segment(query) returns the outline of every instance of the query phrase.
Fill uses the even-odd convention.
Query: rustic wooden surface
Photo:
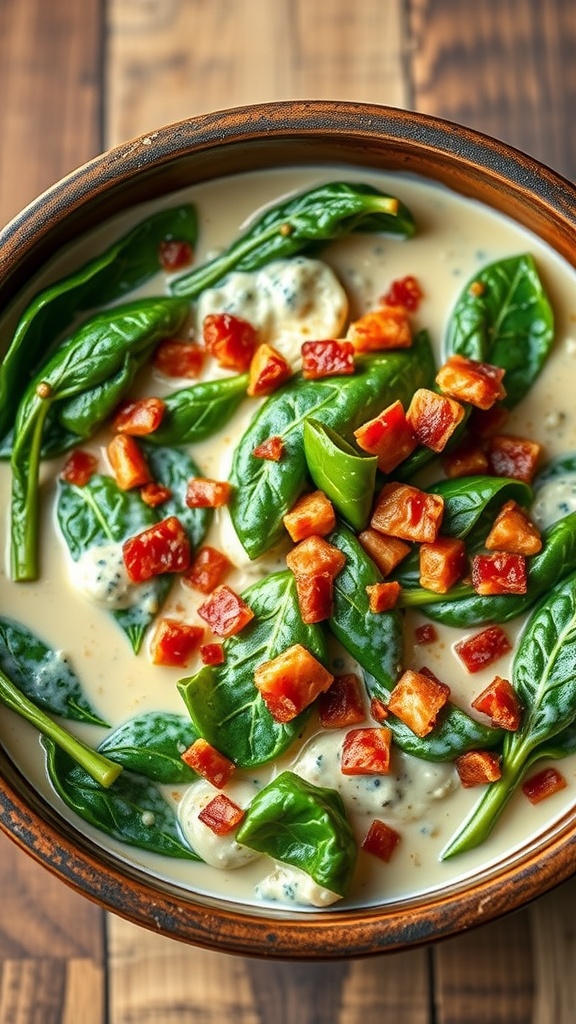
[[[356,99],[406,106],[448,117],[497,136],[537,156],[567,176],[576,177],[576,137],[572,125],[576,99],[576,7],[572,0],[487,0],[479,5],[447,0],[161,0],[0,0],[0,219],[2,223],[58,177],[105,148],[164,124],[199,112],[259,100],[306,97]],[[572,992],[576,963],[573,911],[576,883],[567,883],[522,912],[434,947],[348,964],[291,964],[258,962],[192,949],[144,931],[101,911],[54,880],[2,837],[0,841],[0,1024],[230,1024],[354,1024],[369,1020],[417,1024],[571,1024],[576,1020]]]

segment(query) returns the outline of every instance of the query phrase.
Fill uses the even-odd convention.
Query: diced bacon
[[[149,397],[137,400],[127,401],[121,404],[117,411],[113,420],[112,427],[116,432],[135,436],[145,436],[158,429],[163,419],[166,409],[166,404],[161,398]]]
[[[412,333],[410,323],[405,308],[388,304],[367,313],[357,320],[350,324],[347,335],[357,352],[361,352],[409,348],[412,344]]]
[[[455,766],[463,788],[469,788],[497,781],[501,776],[501,760],[499,755],[492,751],[482,750],[472,750],[459,755],[455,760]]]
[[[400,678],[391,693],[388,705],[388,711],[396,716],[402,721],[419,737],[427,735],[434,728],[438,714],[450,697],[450,687],[426,673],[406,670]]]
[[[148,507],[155,508],[163,504],[171,498],[172,492],[169,488],[155,482],[151,482],[143,485],[140,489],[140,495],[143,501]]]
[[[469,420],[469,428],[472,436],[482,441],[499,432],[509,418],[509,410],[500,402],[496,402],[489,410],[483,410],[473,407]]]
[[[510,477],[530,484],[536,471],[543,447],[536,442],[510,435],[493,435],[488,442],[487,455],[491,472],[495,475],[501,477]]]
[[[213,633],[224,638],[237,634],[254,618],[254,614],[245,601],[228,586],[223,583],[215,589],[207,600],[197,610],[198,615],[209,625]]]
[[[497,515],[492,528],[485,542],[487,550],[495,550],[530,556],[538,553],[542,547],[542,539],[539,531],[529,517],[527,512],[514,501],[510,500],[504,504]]]
[[[515,690],[509,680],[496,676],[492,682],[472,701],[472,708],[488,716],[491,720],[492,725],[512,732],[517,731],[520,726],[522,714],[522,709]]]
[[[384,702],[378,698],[372,697],[370,703],[370,716],[376,721],[380,723],[386,720],[389,715],[388,709]]]
[[[295,580],[300,614],[304,624],[312,624],[327,620],[331,616],[333,609],[333,577],[331,573],[325,572],[321,573],[313,573],[295,574]]]
[[[460,579],[465,575],[468,566],[465,542],[461,539],[439,535],[433,543],[424,543],[420,546],[419,553],[420,585],[424,588],[440,594],[446,593]]]
[[[178,518],[171,515],[124,542],[122,550],[124,563],[130,580],[135,583],[143,582],[153,577],[164,573],[183,572],[188,568],[190,561],[190,542],[186,531]]]
[[[507,395],[502,382],[505,372],[502,368],[488,363],[472,360],[461,355],[456,354],[451,356],[439,371],[436,377],[436,383],[444,392],[452,397],[484,410],[490,409],[496,401],[500,400]]]
[[[248,370],[257,345],[257,333],[254,327],[246,320],[228,313],[215,313],[207,315],[204,319],[202,327],[203,337],[206,348],[210,354],[214,356],[220,366],[241,373]]]
[[[183,761],[192,769],[218,789],[223,788],[231,778],[236,769],[235,763],[221,753],[203,738],[198,738],[181,756]]]
[[[407,543],[395,537],[387,536],[370,527],[358,534],[358,539],[363,548],[384,576],[389,575],[393,570],[410,552],[411,548]]]
[[[308,341],[303,343],[301,348],[302,354],[302,377],[311,380],[340,375],[350,375],[354,373],[354,348],[351,342],[344,340],[323,340],[321,341]]]
[[[363,424],[353,432],[358,445],[362,450],[377,456],[379,469],[385,473],[389,473],[414,451],[418,444],[418,439],[407,419],[401,401],[395,401],[377,416]]]
[[[486,475],[489,468],[488,459],[482,448],[473,441],[468,441],[442,456],[442,466],[446,476],[450,479],[473,475]]]
[[[284,651],[274,659],[264,662],[255,669],[255,683],[271,715],[276,721],[284,723],[291,721],[306,708],[322,693],[331,686],[334,676],[301,644],[296,644]]]
[[[322,490],[316,491],[302,495],[291,509],[283,518],[284,525],[292,540],[296,543],[314,535],[324,536],[332,531],[336,524],[336,517],[333,505]]]
[[[360,679],[353,673],[335,676],[330,688],[318,697],[318,707],[320,724],[324,728],[344,728],[359,724],[365,720],[365,715],[360,687]]]
[[[505,552],[495,552],[489,555],[475,555],[471,560],[471,581],[476,592],[482,595],[507,594],[526,594],[528,585],[527,576],[526,559],[524,555],[512,554]]]
[[[396,604],[399,598],[401,591],[401,586],[399,582],[395,581],[381,582],[367,586],[366,590],[369,600],[369,607],[371,612],[378,614],[392,609]]]
[[[300,542],[287,554],[286,559],[287,566],[296,576],[301,575],[327,573],[334,578],[342,569],[346,561],[346,557],[343,552],[320,536],[315,535],[306,538]]]
[[[419,442],[437,453],[443,451],[447,443],[464,416],[464,407],[453,399],[444,395],[440,395],[429,389],[421,388],[416,390],[411,400],[406,416],[408,423]]]
[[[415,628],[414,633],[415,642],[419,645],[424,646],[437,642],[438,638],[438,634],[436,628],[431,623],[427,623]]]
[[[206,665],[219,665],[224,663],[226,659],[225,652],[222,644],[216,643],[209,643],[200,647],[199,651],[202,662]]]
[[[219,793],[207,804],[203,808],[198,815],[199,820],[209,828],[216,835],[220,836],[227,835],[236,830],[245,816],[245,811],[223,793]]]
[[[278,462],[282,458],[284,451],[284,442],[280,436],[272,436],[254,448],[252,454],[256,458]]]
[[[165,239],[159,243],[158,250],[159,263],[163,270],[169,273],[185,268],[191,264],[193,257],[193,250],[191,244],[185,240],[171,239]]]
[[[214,508],[225,506],[229,503],[232,491],[231,483],[224,481],[219,481],[207,478],[195,477],[188,482],[185,500],[187,506],[193,508],[209,507]]]
[[[146,459],[136,440],[132,436],[124,434],[116,434],[107,446],[107,454],[115,480],[119,488],[123,490],[130,490],[148,483],[152,482],[152,476]]]
[[[410,312],[416,312],[424,295],[418,281],[413,275],[408,275],[399,279],[393,280],[387,291],[380,299],[381,304],[397,307],[398,305]]]
[[[151,654],[153,664],[160,665],[182,667],[186,666],[197,649],[203,636],[204,631],[202,627],[189,624],[170,618],[162,618],[158,623],[151,641]]]
[[[199,376],[202,369],[205,357],[205,350],[198,344],[194,342],[176,341],[171,338],[160,343],[155,350],[152,362],[155,370],[169,378],[195,379]]]
[[[386,863],[390,861],[396,847],[400,841],[401,837],[399,832],[379,819],[374,819],[371,824],[367,833],[361,844],[362,850],[375,856]]]
[[[565,777],[554,767],[548,767],[527,779],[522,784],[522,791],[532,804],[537,804],[565,788],[567,784]]]
[[[341,754],[341,773],[347,776],[382,774],[388,774],[390,770],[390,753],[392,737],[392,732],[387,726],[382,727],[368,727],[350,730],[344,738]]]
[[[205,594],[210,594],[222,581],[231,568],[231,562],[223,552],[209,545],[204,545],[198,549],[187,572],[182,577],[182,583]]]
[[[478,672],[510,652],[511,644],[505,632],[500,626],[494,625],[474,634],[455,644],[454,650],[470,673]]]
[[[439,495],[424,492],[410,485],[398,483],[387,483],[380,493],[370,523],[371,527],[385,534],[409,541],[430,543],[435,541],[441,526],[444,509],[444,499]]]
[[[79,487],[85,486],[96,472],[98,464],[98,460],[96,456],[89,452],[80,449],[76,449],[68,455],[66,459],[60,475],[62,480]]]
[[[292,375],[292,368],[285,358],[275,349],[264,342],[258,346],[251,360],[249,368],[249,381],[247,389],[247,395],[254,397],[269,395],[289,379]]]

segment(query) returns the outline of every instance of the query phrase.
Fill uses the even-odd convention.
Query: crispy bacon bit
[[[79,487],[85,486],[96,472],[98,464],[98,460],[96,456],[88,452],[81,449],[74,449],[67,457],[60,475],[62,480]]]
[[[438,634],[435,627],[431,624],[424,624],[418,627],[414,631],[414,637],[417,644],[424,646],[437,642],[438,638]]]
[[[199,820],[209,828],[215,834],[219,836],[228,835],[236,829],[245,816],[245,811],[224,794],[220,792],[205,806],[198,815]]]
[[[308,341],[303,343],[301,348],[302,354],[302,377],[312,380],[338,375],[350,375],[354,373],[354,347],[350,341],[342,340],[323,340],[321,341]]]
[[[496,402],[489,410],[482,410],[477,408],[473,408],[469,419],[469,426],[472,436],[482,441],[499,432],[509,418],[509,411],[500,402]]]
[[[202,662],[206,665],[219,665],[225,663],[225,652],[222,644],[214,643],[209,643],[200,647],[199,651]]]
[[[223,788],[236,770],[236,766],[231,760],[221,753],[203,738],[198,738],[181,756],[183,761],[192,769],[218,789]]]
[[[258,666],[255,671],[255,683],[270,713],[275,720],[283,723],[291,721],[306,708],[322,693],[330,687],[334,677],[309,651],[300,644],[296,644],[283,652],[275,658]]]
[[[206,351],[198,343],[179,341],[169,339],[160,343],[156,349],[153,358],[153,366],[160,373],[171,378],[194,379],[198,377],[202,369]]]
[[[472,701],[472,707],[490,718],[492,725],[512,732],[517,731],[521,723],[522,709],[516,693],[509,680],[496,676],[492,682]]]
[[[467,560],[466,547],[463,540],[456,538],[444,536],[438,536],[434,542],[421,544],[419,551],[420,585],[424,588],[443,595],[460,579],[464,576],[467,570]]]
[[[185,500],[188,507],[195,508],[209,507],[213,508],[225,506],[229,503],[232,490],[230,483],[206,478],[197,477],[192,479],[188,482]]]
[[[500,626],[494,625],[468,637],[455,645],[454,650],[462,661],[469,672],[474,673],[483,669],[511,651],[511,644],[505,632]]]
[[[252,454],[256,458],[277,462],[281,459],[284,452],[284,442],[280,436],[272,436],[254,448]]]
[[[505,552],[495,552],[490,555],[474,555],[471,561],[471,581],[476,592],[482,595],[507,594],[525,594],[527,590],[527,577],[526,560],[524,555],[512,554]]]
[[[229,637],[238,633],[254,618],[254,614],[244,600],[229,587],[224,584],[217,587],[206,601],[197,610],[198,615],[205,620],[216,635],[223,637]]]
[[[269,395],[289,379],[292,374],[292,368],[285,358],[275,349],[264,342],[258,346],[251,360],[249,368],[249,381],[247,389],[247,395],[255,397]]]
[[[393,280],[387,292],[380,299],[382,304],[389,305],[395,307],[400,306],[410,312],[416,312],[423,297],[423,292],[417,279],[412,275],[408,275],[399,279]]]
[[[542,542],[540,532],[530,519],[527,512],[514,501],[510,500],[504,504],[497,515],[492,528],[485,542],[487,550],[496,550],[529,556],[536,554],[542,549]]]
[[[446,476],[450,479],[479,474],[483,475],[487,474],[489,466],[487,456],[481,447],[472,441],[467,441],[453,450],[443,455],[442,460],[442,466]]]
[[[408,544],[395,537],[387,536],[372,528],[367,528],[358,535],[358,539],[366,552],[384,576],[389,575],[398,564],[409,554],[411,549]]]
[[[185,268],[191,264],[193,257],[193,249],[189,242],[183,240],[173,239],[165,239],[159,243],[158,250],[159,263],[163,270],[169,273]]]
[[[160,665],[182,667],[186,666],[199,645],[204,632],[203,627],[191,625],[171,618],[164,618],[159,621],[151,642],[151,654],[153,664]]]
[[[376,721],[380,723],[384,721],[388,718],[389,714],[387,707],[379,698],[372,697],[370,703],[370,716]]]
[[[396,716],[402,721],[419,737],[427,735],[434,727],[439,712],[444,706],[450,697],[450,688],[435,678],[432,673],[416,672],[407,669],[400,678],[391,693],[388,705],[388,711]]]
[[[145,436],[153,432],[160,426],[166,410],[166,404],[162,399],[154,397],[143,398],[143,399],[126,401],[120,405],[113,420],[112,427],[116,432],[135,436]]]
[[[384,410],[376,417],[363,424],[353,432],[360,448],[378,457],[378,467],[385,473],[390,473],[395,467],[412,453],[417,446],[418,440],[411,425],[407,419],[401,402],[397,400]]]
[[[335,676],[330,688],[318,697],[318,707],[320,724],[324,728],[344,728],[359,724],[365,719],[365,715],[360,688],[360,681],[357,675],[350,673]]]
[[[350,324],[347,335],[357,352],[376,351],[412,347],[412,333],[409,320],[405,308],[388,304],[378,309],[367,313],[356,321]]]
[[[442,496],[424,492],[410,485],[398,483],[387,483],[379,494],[370,525],[384,534],[410,541],[431,543],[436,540],[441,525],[444,508],[444,501]]]
[[[220,584],[231,567],[231,562],[223,552],[209,545],[205,545],[199,548],[193,559],[189,569],[182,577],[182,581],[187,585],[205,594],[209,594]]]
[[[346,735],[342,744],[341,761],[341,773],[347,776],[381,774],[388,774],[390,770],[390,752],[392,737],[392,732],[387,726],[382,727],[368,727],[350,730]]]
[[[153,481],[149,467],[144,455],[137,442],[132,436],[124,434],[116,434],[107,446],[107,454],[115,480],[119,488],[123,490],[130,490]]]
[[[390,826],[378,819],[374,819],[371,824],[367,833],[361,844],[363,850],[377,857],[388,864],[396,847],[400,841],[401,837],[400,833]]]
[[[464,408],[456,401],[444,395],[440,395],[429,389],[421,388],[416,390],[411,400],[406,416],[409,425],[420,443],[438,453],[444,450],[445,446],[464,416]]]
[[[502,382],[505,372],[502,368],[491,364],[469,359],[459,354],[451,355],[436,376],[436,383],[444,392],[452,397],[484,410],[490,409],[496,401],[500,400],[507,395]]]
[[[334,507],[323,491],[318,490],[300,497],[292,508],[283,518],[283,523],[291,538],[295,543],[314,535],[324,536],[332,531],[336,524],[336,519]]]
[[[378,614],[392,609],[396,604],[400,595],[401,589],[400,583],[396,581],[391,581],[387,582],[380,582],[367,586],[366,590],[369,600],[369,607],[371,612]]]
[[[493,435],[488,442],[487,455],[491,471],[494,475],[518,479],[530,484],[536,471],[542,448],[537,442],[510,435]]]
[[[470,750],[455,758],[455,766],[463,788],[469,788],[497,781],[501,776],[500,756],[492,751],[482,750]]]
[[[177,517],[171,516],[148,528],[125,542],[122,549],[124,562],[130,580],[135,583],[143,582],[157,575],[174,572],[183,572],[188,568],[190,561],[190,542],[186,531]]]
[[[290,551],[286,557],[287,566],[296,575],[327,573],[334,578],[342,569],[346,561],[346,557],[343,552],[320,536],[315,535],[306,538],[300,542]]]
[[[551,796],[562,789],[566,788],[567,784],[565,777],[554,767],[548,767],[527,779],[522,784],[522,790],[524,794],[530,801],[534,805]]]
[[[299,609],[302,620],[305,624],[312,624],[327,620],[332,615],[333,607],[333,574],[326,572],[321,573],[310,573],[296,574],[295,579]]]
[[[214,356],[220,366],[241,373],[248,370],[257,344],[257,331],[247,320],[227,313],[216,313],[207,315],[204,319],[202,327],[204,343],[209,353]]]
[[[143,501],[148,507],[155,508],[163,504],[171,498],[172,492],[169,488],[155,482],[151,482],[140,487],[140,495]]]

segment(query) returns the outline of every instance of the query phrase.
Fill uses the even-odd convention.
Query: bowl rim
[[[182,899],[182,889],[159,884],[154,877],[127,867],[120,859],[94,845],[47,804],[0,749],[0,828],[27,853],[67,884],[104,908],[138,924],[185,942],[224,952],[289,959],[358,957],[405,949],[454,935],[515,910],[567,879],[576,871],[576,810],[565,814],[550,836],[532,845],[497,872],[478,879],[472,890],[463,893],[461,885],[423,896],[424,903],[384,905],[368,909],[258,916],[256,911],[193,895]],[[51,186],[0,231],[0,306],[12,299],[29,276],[39,241],[47,250],[72,216],[83,212],[96,196],[124,193],[136,176],[151,179],[185,158],[239,146],[266,146],[269,139],[352,146],[362,141],[380,151],[384,145],[405,156],[415,155],[430,168],[429,178],[442,177],[440,164],[449,168],[454,181],[461,179],[460,193],[467,194],[466,181],[489,183],[495,207],[511,195],[528,220],[535,214],[554,239],[553,248],[576,266],[576,189],[567,179],[521,151],[475,130],[427,114],[374,104],[321,100],[305,100],[255,104],[212,112],[168,125],[104,152]],[[367,166],[366,159],[356,160],[358,167]],[[317,154],[307,163],[320,164]]]

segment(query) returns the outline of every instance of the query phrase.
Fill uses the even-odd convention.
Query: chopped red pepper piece
[[[383,533],[409,541],[422,542],[431,542],[435,541],[441,525],[444,508],[444,501],[442,496],[424,492],[410,485],[398,483],[390,483],[385,485],[379,495],[370,525]]]
[[[216,635],[223,637],[227,637],[237,634],[254,618],[254,614],[244,600],[229,587],[224,584],[217,587],[208,599],[197,609],[198,615],[205,620]]]
[[[157,575],[174,572],[183,572],[188,568],[190,560],[190,542],[186,531],[177,517],[171,516],[148,528],[125,542],[122,549],[124,562],[130,580],[136,583],[143,582]]]
[[[197,378],[201,372],[205,356],[205,350],[195,342],[186,342],[169,339],[162,342],[156,349],[152,360],[154,368],[165,376],[172,378],[193,379]]]
[[[392,737],[392,732],[387,726],[382,727],[368,727],[350,730],[346,735],[342,744],[341,761],[341,773],[347,776],[381,774],[388,774],[390,770],[390,752]]]
[[[464,408],[456,401],[444,395],[440,395],[429,389],[421,388],[416,390],[412,398],[406,415],[407,421],[418,441],[423,445],[438,453],[444,450],[445,446],[464,416]]]
[[[511,644],[504,630],[499,626],[495,625],[478,632],[455,644],[454,650],[460,658],[469,672],[474,673],[483,669],[511,651]]]
[[[536,554],[542,549],[542,542],[540,532],[530,519],[527,512],[511,499],[500,510],[495,520],[492,528],[485,542],[485,546],[490,550],[496,550],[529,556]]]
[[[472,701],[472,707],[489,717],[493,726],[502,728],[508,731],[517,731],[521,723],[522,709],[516,693],[509,680],[496,676],[492,682]]]
[[[203,808],[198,815],[199,820],[209,828],[215,834],[219,836],[228,835],[236,829],[245,816],[246,812],[223,793],[219,793],[207,804]]]
[[[482,448],[473,441],[467,441],[442,457],[442,468],[449,479],[478,474],[483,475],[487,474],[488,468],[488,459]]]
[[[333,609],[333,575],[328,572],[320,572],[316,573],[295,573],[295,580],[300,614],[304,624],[312,624],[327,620],[331,616]]]
[[[217,788],[221,789],[230,779],[236,769],[235,764],[228,758],[210,744],[203,738],[198,738],[181,756],[183,761],[191,768]]]
[[[480,750],[472,750],[459,755],[455,760],[455,765],[463,788],[469,788],[497,781],[501,776],[501,760],[499,755],[492,751]]]
[[[209,507],[213,508],[225,506],[229,503],[232,491],[231,484],[226,481],[220,481],[199,477],[191,479],[188,483],[185,500],[188,507],[195,508]]]
[[[536,804],[565,788],[567,784],[565,777],[554,767],[548,767],[527,779],[522,784],[522,791],[532,804]]]
[[[183,575],[182,580],[185,584],[205,594],[211,593],[221,582],[231,567],[231,562],[223,552],[209,545],[204,545],[198,549],[191,563],[189,570]]]
[[[282,354],[268,344],[264,343],[258,346],[251,360],[249,368],[249,381],[247,389],[247,395],[255,397],[269,395],[289,379],[292,375],[292,368]]]
[[[347,334],[353,345],[355,350],[359,352],[374,351],[412,347],[412,333],[409,320],[405,308],[389,304],[365,314],[357,320],[350,324]]]
[[[327,690],[332,683],[334,677],[309,651],[300,644],[296,644],[284,651],[274,659],[264,662],[255,669],[255,683],[270,713],[275,720],[283,723],[291,721],[314,701],[323,692]]]
[[[459,354],[451,355],[437,375],[436,382],[443,391],[454,398],[464,401],[483,410],[490,409],[495,402],[505,397],[506,393],[502,382],[505,372],[502,368],[486,363],[469,359]]]
[[[419,737],[427,735],[434,727],[438,713],[444,706],[450,697],[450,688],[435,678],[432,673],[418,672],[406,670],[400,678],[391,693],[388,705],[389,712],[397,716]]]
[[[193,249],[189,242],[184,240],[172,239],[166,239],[161,241],[158,247],[158,252],[159,262],[163,270],[167,272],[173,272],[190,265],[193,258]]]
[[[393,853],[401,838],[400,833],[390,826],[378,819],[374,819],[371,824],[367,834],[361,844],[363,850],[377,857],[388,864]]]
[[[372,528],[367,528],[358,535],[358,539],[366,552],[374,562],[384,576],[389,575],[392,571],[410,552],[411,548],[407,543],[395,537],[387,536]]]
[[[320,724],[324,728],[343,728],[359,724],[366,719],[360,688],[360,681],[357,675],[350,673],[335,676],[330,688],[318,697],[318,707]]]
[[[346,561],[346,557],[343,552],[320,536],[313,535],[301,541],[287,554],[286,559],[287,566],[296,575],[304,575],[324,573],[330,574],[334,578],[342,569]]]
[[[154,397],[148,397],[137,400],[130,400],[123,403],[119,407],[113,420],[112,426],[115,431],[133,436],[145,436],[153,432],[160,426],[166,410],[166,404],[162,399]]]
[[[471,561],[471,576],[472,584],[477,593],[484,595],[503,594],[525,594],[527,590],[527,577],[526,560],[524,555],[501,552],[495,552],[490,555],[474,555]]]
[[[158,507],[170,499],[173,493],[169,488],[155,482],[151,482],[143,485],[140,489],[140,496],[145,504],[152,508]]]
[[[456,538],[439,535],[433,543],[424,543],[420,546],[419,553],[420,585],[424,588],[443,595],[460,579],[464,576],[467,570],[467,557],[465,544],[463,540]]]
[[[76,486],[81,487],[86,485],[95,473],[98,465],[98,460],[96,456],[88,452],[81,449],[74,449],[67,457],[60,475],[63,480]]]
[[[284,442],[280,436],[272,436],[254,448],[252,453],[254,457],[271,461],[280,461],[284,452]]]
[[[400,306],[410,312],[416,312],[423,297],[423,292],[417,279],[412,275],[408,275],[398,279],[394,280],[389,287],[387,292],[383,295],[380,301],[384,304],[392,306]]]
[[[151,642],[152,664],[181,667],[186,666],[199,645],[204,632],[204,628],[168,618],[164,618],[159,621]]]
[[[407,419],[401,402],[397,400],[384,410],[376,417],[363,424],[353,432],[359,447],[363,450],[377,456],[379,469],[385,473],[389,473],[413,452],[418,443],[418,439],[411,425]]]
[[[395,581],[386,581],[366,586],[366,590],[369,600],[369,607],[371,612],[377,614],[382,613],[391,609],[396,605],[401,592],[401,586],[399,582]]]
[[[206,665],[219,665],[225,663],[225,652],[222,644],[214,643],[210,643],[200,647],[199,651],[202,662]]]
[[[245,372],[249,367],[257,345],[257,331],[247,320],[227,313],[215,313],[206,316],[202,326],[204,342],[209,353],[214,356],[221,367],[234,370],[240,373]]]
[[[310,341],[302,343],[302,377],[313,380],[338,375],[349,375],[354,373],[354,347],[351,342],[342,340],[323,340],[321,341]]]
[[[319,490],[303,495],[283,518],[283,523],[291,538],[295,543],[314,535],[324,536],[332,531],[336,524],[336,517],[333,505],[323,491]]]
[[[424,624],[414,629],[414,635],[416,643],[425,646],[437,642],[438,638],[438,634],[435,627],[431,624]]]
[[[121,490],[129,490],[153,481],[149,467],[144,455],[137,442],[132,436],[125,434],[116,434],[107,446],[107,453],[116,483]]]
[[[542,448],[537,442],[509,435],[493,435],[488,442],[487,455],[491,471],[494,475],[518,479],[530,484],[536,471]]]

